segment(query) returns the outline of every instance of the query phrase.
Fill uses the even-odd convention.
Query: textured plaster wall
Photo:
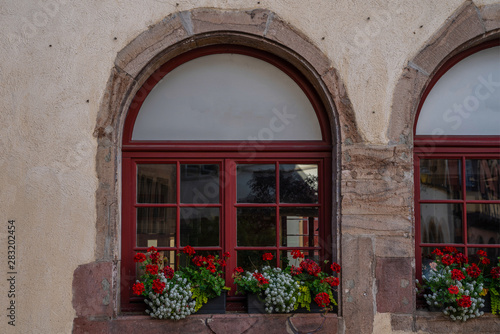
[[[7,308],[6,229],[8,219],[16,219],[16,327],[7,326],[6,311],[0,312],[0,333],[67,333],[71,331],[75,312],[72,306],[72,275],[77,266],[94,261],[96,211],[95,206],[95,191],[98,187],[95,168],[96,141],[92,135],[97,113],[116,54],[140,33],[173,12],[202,7],[237,9],[262,7],[275,12],[303,33],[328,56],[339,71],[351,99],[360,131],[366,142],[375,145],[385,145],[394,87],[407,61],[412,58],[425,42],[464,1],[460,0],[437,1],[433,0],[337,0],[286,1],[282,0],[234,1],[106,0],[71,1],[67,0],[3,0],[0,4],[0,150],[0,280],[0,310]],[[376,329],[386,325],[384,317],[377,319]],[[474,1],[477,6],[500,1]]]

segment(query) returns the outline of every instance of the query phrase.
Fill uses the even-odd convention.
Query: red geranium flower
[[[221,267],[225,267],[226,265],[226,261],[224,259],[220,259],[217,261],[218,263]]]
[[[148,248],[147,251],[149,253],[153,253],[157,252],[157,249],[153,246],[152,246]]]
[[[297,267],[293,265],[291,267],[291,275],[294,276],[298,275],[302,273],[302,269],[301,267]]]
[[[267,253],[263,254],[263,257],[262,257],[264,261],[269,261],[273,259],[273,254],[271,253]]]
[[[485,265],[491,264],[490,263],[490,259],[486,257],[482,258],[481,259],[481,263]]]
[[[469,308],[472,304],[472,303],[469,296],[462,296],[462,298],[458,299],[457,298],[457,302],[458,306],[465,308]]]
[[[258,273],[254,273],[253,275],[258,281],[260,285],[270,284],[269,283],[269,282],[262,274]]]
[[[457,251],[458,250],[454,247],[449,246],[445,247],[443,251],[446,253],[456,253]]]
[[[135,283],[132,288],[134,294],[139,295],[140,295],[144,292],[145,288],[143,283]]]
[[[455,262],[458,264],[464,264],[468,263],[468,259],[463,253],[459,253],[457,254],[456,254],[455,258]]]
[[[195,254],[195,252],[194,248],[188,245],[183,248],[183,252],[188,255],[191,256]]]
[[[469,267],[466,270],[469,276],[473,278],[477,278],[481,273],[481,271],[479,267],[474,263]]]
[[[433,254],[435,254],[437,256],[442,256],[443,254],[441,250],[437,248],[436,247],[432,253]]]
[[[134,262],[139,262],[141,263],[145,261],[146,259],[146,257],[144,253],[137,253],[134,257]]]
[[[465,277],[461,270],[455,269],[454,268],[451,272],[451,278],[454,280],[459,280],[459,281],[465,278]]]
[[[323,292],[319,293],[318,293],[314,299],[317,304],[321,307],[325,307],[329,305],[330,303],[329,295],[327,293]]]
[[[214,264],[213,263],[209,263],[209,264],[207,268],[210,272],[214,273],[216,272],[216,268]]]
[[[306,259],[300,263],[300,267],[309,274],[315,276],[317,276],[321,271],[321,269],[317,263],[310,259]]]
[[[204,262],[207,262],[206,258],[202,256],[195,256],[192,260],[192,261],[196,266],[200,266],[199,267],[204,265]]]
[[[327,277],[321,281],[321,283],[325,282],[328,283],[331,287],[338,286],[339,284],[339,278],[335,277]]]
[[[151,261],[153,264],[157,264],[159,261],[160,257],[160,253],[156,252],[152,252],[149,257],[150,257]]]
[[[454,263],[455,260],[453,256],[449,254],[445,254],[442,258],[441,261],[444,265],[448,266]]]
[[[493,279],[499,279],[500,277],[500,267],[495,267],[491,269],[490,274],[491,274]]]
[[[487,257],[487,255],[486,251],[482,250],[478,250],[477,253],[478,256],[483,257]]]
[[[152,290],[156,293],[160,294],[164,291],[165,287],[165,283],[160,281],[160,279],[155,279],[153,282],[152,286]]]
[[[304,258],[304,254],[298,250],[295,250],[291,252],[291,254],[293,257],[293,259],[302,258]]]
[[[234,270],[234,272],[241,273],[245,272],[244,271],[243,268],[239,267],[236,267]]]
[[[333,262],[331,266],[332,271],[338,273],[340,273],[341,269],[341,266],[338,264],[334,262]]]
[[[459,288],[456,286],[453,285],[448,288],[448,289],[451,294],[458,294],[459,292]]]
[[[224,252],[223,255],[224,258],[230,258],[230,253],[228,252]]]
[[[164,272],[164,276],[168,279],[172,279],[174,275],[174,271],[170,266],[166,266],[163,271]]]
[[[156,265],[148,265],[150,264],[146,265],[146,272],[153,275],[157,275],[158,273],[158,266]]]

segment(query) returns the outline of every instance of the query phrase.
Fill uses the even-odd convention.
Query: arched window
[[[238,46],[223,45],[202,48],[187,52],[171,60],[153,73],[136,95],[125,120],[122,153],[123,160],[122,255],[122,310],[133,310],[135,300],[129,287],[136,277],[136,267],[131,258],[137,252],[145,252],[149,246],[156,246],[175,268],[184,258],[176,256],[188,244],[201,253],[230,253],[225,280],[231,285],[232,268],[239,266],[250,269],[261,264],[261,255],[266,252],[275,254],[277,266],[293,260],[291,250],[300,249],[307,257],[319,260],[332,258],[331,194],[332,146],[329,124],[322,104],[311,83],[298,71],[284,60],[265,52]]]
[[[466,51],[450,59],[437,73],[425,92],[419,107],[415,128],[414,151],[415,173],[415,196],[417,273],[427,272],[432,250],[436,247],[453,246],[469,256],[474,256],[479,249],[486,250],[493,264],[497,261],[496,257],[500,256],[500,243],[483,241],[488,240],[499,240],[500,234],[500,49],[498,41],[486,43]],[[446,231],[441,238],[422,232],[428,221],[440,222],[439,230]]]

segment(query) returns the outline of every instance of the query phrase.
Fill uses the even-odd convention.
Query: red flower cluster
[[[145,261],[146,259],[146,257],[144,253],[137,253],[134,257],[134,262],[139,262],[141,263]]]
[[[323,292],[319,293],[318,293],[314,299],[317,304],[321,307],[325,307],[329,305],[330,303],[329,295],[327,293]]]
[[[239,267],[236,267],[234,270],[235,273],[243,273],[244,272],[243,268]]]
[[[150,253],[149,258],[150,258],[152,263],[155,264],[159,263],[160,255],[155,247],[152,246],[147,249],[148,254],[149,253]]]
[[[230,258],[230,253],[228,252],[224,252],[223,254],[223,258],[227,258],[225,259]]]
[[[483,257],[487,257],[487,255],[486,251],[482,250],[478,250],[477,253],[478,256]]]
[[[458,294],[459,292],[459,288],[456,286],[453,285],[448,288],[448,289],[451,294]]]
[[[183,248],[183,252],[188,255],[191,256],[195,254],[195,252],[194,248],[188,245]]]
[[[321,272],[321,268],[320,267],[317,263],[310,259],[306,259],[300,263],[300,267],[309,274],[315,276],[316,276]]]
[[[263,254],[263,257],[262,257],[264,261],[268,261],[272,260],[274,256],[273,257],[272,253],[267,253]]]
[[[155,279],[153,282],[152,286],[152,290],[156,293],[160,294],[164,291],[165,287],[165,283],[160,281],[159,279]]]
[[[302,258],[304,258],[304,254],[298,250],[295,250],[291,252],[291,254],[293,257],[293,259]]]
[[[156,265],[148,265],[150,264],[146,265],[146,273],[148,273],[152,275],[157,275],[158,273],[158,266]]]
[[[455,262],[460,265],[460,264],[464,264],[468,263],[468,258],[462,253],[457,253],[455,257]]]
[[[448,247],[445,247],[443,251],[446,253],[456,253],[457,251],[458,250],[454,247],[446,246]]]
[[[431,253],[437,256],[442,256],[443,254],[443,252],[437,248]]]
[[[473,278],[477,278],[481,273],[481,271],[479,267],[474,263],[471,266],[466,269],[468,275]]]
[[[465,277],[461,270],[455,269],[454,268],[451,272],[451,278],[454,280],[459,280],[465,279]]]
[[[338,264],[334,262],[333,262],[331,266],[332,271],[338,273],[340,273],[341,269],[341,266]]]
[[[492,267],[490,274],[491,274],[493,279],[500,279],[500,267],[494,267],[493,269]]]
[[[255,273],[254,272],[253,277],[256,278],[260,285],[270,284],[269,283],[269,281],[260,273]]]
[[[490,263],[490,259],[486,257],[480,259],[481,263],[485,265],[489,265]]]
[[[465,308],[467,308],[471,307],[472,303],[469,296],[462,296],[462,298],[458,299],[457,298],[457,302],[458,306]]]
[[[144,292],[145,288],[143,283],[135,283],[132,288],[134,294],[139,295],[140,295]]]
[[[163,271],[164,275],[167,279],[172,279],[174,275],[174,271],[170,266],[166,266]]]
[[[293,265],[291,267],[291,275],[294,276],[298,275],[302,273],[302,269],[301,267],[297,267]]]
[[[339,284],[339,278],[335,277],[326,277],[325,279],[321,280],[321,283],[325,282],[329,284],[331,287],[338,286]]]
[[[455,259],[454,258],[451,254],[445,254],[441,259],[441,261],[444,265],[449,266],[454,263]]]
[[[205,257],[196,255],[192,260],[192,261],[195,265],[199,267],[205,265],[203,264],[207,263],[207,259]]]

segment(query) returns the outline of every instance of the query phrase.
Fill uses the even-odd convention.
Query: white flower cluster
[[[149,294],[149,299],[144,300],[151,310],[145,310],[152,318],[180,320],[195,312],[195,306],[196,302],[192,300],[191,285],[187,282],[186,278],[182,278],[176,274],[174,276],[171,280],[167,280],[162,272],[160,275],[160,280],[166,284],[164,292],[162,294],[152,293]]]
[[[285,273],[279,268],[264,267],[262,271],[265,278],[269,280],[269,286],[264,292],[264,298],[266,307],[265,309],[267,313],[277,312],[278,313],[288,313],[294,310],[297,295],[299,287],[299,283],[293,280],[290,274]]]

